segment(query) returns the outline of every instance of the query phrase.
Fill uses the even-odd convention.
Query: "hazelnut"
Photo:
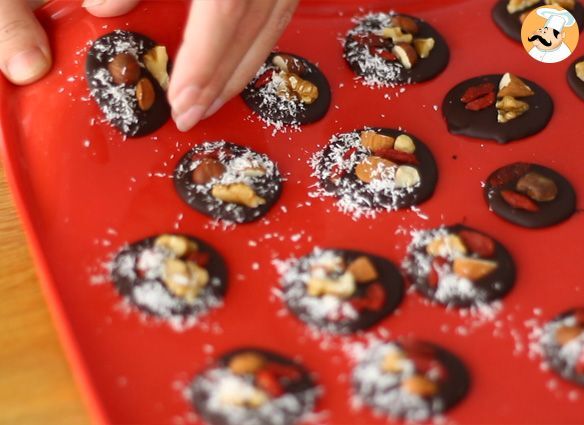
[[[393,27],[397,27],[401,28],[404,32],[411,34],[416,34],[419,30],[417,22],[411,18],[406,16],[398,15],[391,18],[391,24]]]
[[[369,156],[355,167],[355,173],[358,178],[365,183],[369,183],[376,179],[383,178],[384,172],[387,168],[394,167],[395,163],[383,158],[375,156]]]
[[[395,140],[395,144],[394,144],[393,148],[398,151],[407,153],[412,154],[415,152],[416,148],[413,139],[407,135],[403,134],[398,136]]]
[[[214,179],[219,179],[223,175],[225,171],[225,167],[219,160],[212,158],[204,158],[197,166],[192,173],[192,181],[199,185],[203,185],[209,182]]]
[[[164,91],[167,91],[169,86],[168,63],[168,54],[165,46],[158,45],[148,51],[143,57],[144,63],[147,69],[158,82]]]
[[[458,235],[449,234],[444,236],[440,236],[431,241],[426,247],[426,252],[430,255],[436,257],[440,256],[445,257],[459,254],[464,256],[467,252],[467,249],[462,240]]]
[[[136,87],[136,96],[138,103],[139,108],[143,111],[148,111],[153,106],[155,99],[155,93],[154,88],[151,82],[148,78],[142,78],[138,83]]]
[[[387,39],[391,39],[394,44],[400,43],[404,43],[408,44],[412,43],[413,38],[412,34],[404,34],[401,28],[397,27],[387,27],[382,29],[379,33],[380,36]]]
[[[507,10],[509,14],[512,14],[526,9],[537,4],[541,0],[509,0],[508,4],[507,5]]]
[[[213,197],[224,202],[237,204],[245,206],[249,208],[256,208],[266,203],[265,199],[257,195],[253,188],[243,183],[228,184],[230,185],[217,184],[213,186],[211,193]]]
[[[514,98],[533,96],[534,94],[533,90],[519,78],[512,74],[506,72],[501,79],[499,85],[499,90],[496,97],[502,98],[506,96],[510,96]]]
[[[394,144],[394,138],[389,136],[383,135],[371,130],[370,130],[360,132],[360,140],[362,145],[374,152],[378,151],[382,149],[389,149],[393,148]]]
[[[347,268],[347,272],[351,274],[354,278],[357,283],[365,283],[377,279],[379,275],[373,263],[368,257],[364,256],[360,256],[354,260],[349,264]]]
[[[413,40],[413,44],[416,51],[419,57],[423,59],[428,57],[435,46],[435,42],[434,38],[418,38]]]
[[[402,385],[403,390],[411,394],[416,395],[422,397],[430,397],[434,395],[438,392],[438,387],[436,383],[429,379],[421,375],[414,375],[410,377],[403,380],[401,385]]]
[[[529,172],[523,176],[517,181],[516,186],[517,191],[528,195],[532,199],[539,202],[546,202],[553,201],[557,196],[558,190],[557,186],[553,180],[538,173],[534,172]]]
[[[524,114],[529,108],[529,104],[525,102],[516,99],[510,96],[505,96],[495,104],[498,111],[498,123],[505,123],[518,117]]]
[[[558,344],[562,346],[566,344],[572,340],[578,338],[584,331],[584,329],[578,326],[563,326],[556,329],[555,334],[555,339]]]
[[[421,180],[418,170],[414,167],[405,165],[400,165],[397,169],[395,175],[395,186],[398,188],[408,188],[413,187],[419,184]]]
[[[273,56],[272,61],[273,65],[277,66],[280,70],[289,73],[293,73],[299,75],[303,75],[307,70],[307,68],[302,61],[290,55],[284,54],[280,54]]]
[[[459,257],[454,260],[453,265],[453,269],[454,273],[473,282],[479,280],[493,272],[498,266],[496,262],[487,260],[478,259],[467,257]]]
[[[584,61],[580,61],[582,62],[578,62],[575,66],[575,71],[578,78],[582,81],[584,81]]]
[[[178,235],[165,234],[158,237],[154,242],[154,246],[162,248],[172,253],[177,257],[183,257],[193,252],[198,250],[198,245],[193,241],[184,236]]]
[[[239,375],[250,374],[254,375],[265,366],[266,360],[261,354],[254,352],[243,352],[233,356],[229,361],[228,368],[235,374]]]
[[[417,54],[415,50],[411,45],[404,43],[398,43],[392,48],[392,52],[399,60],[402,65],[407,69],[411,69],[416,63],[418,59]]]
[[[136,58],[132,55],[128,53],[121,53],[116,55],[108,65],[108,69],[115,84],[133,85],[139,80],[141,73],[141,68]]]

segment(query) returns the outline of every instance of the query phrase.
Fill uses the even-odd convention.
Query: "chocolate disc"
[[[351,333],[370,328],[393,312],[402,300],[404,289],[403,280],[399,271],[391,262],[381,257],[357,251],[337,249],[315,249],[312,253],[299,259],[284,272],[281,279],[284,300],[290,310],[301,320],[316,328],[326,331],[338,333]]]
[[[265,425],[291,425],[297,423],[305,416],[313,412],[318,393],[315,383],[307,370],[300,364],[288,358],[267,350],[250,347],[236,350],[221,357],[212,365],[197,375],[190,385],[191,394],[190,399],[196,410],[207,423],[215,425],[240,425],[244,424]]]
[[[465,366],[455,355],[440,347],[423,341],[410,340],[402,342],[394,341],[378,345],[368,350],[353,371],[352,378],[353,387],[357,398],[360,402],[374,409],[376,413],[395,419],[402,419],[415,422],[427,420],[444,412],[459,402],[467,394],[470,384],[470,376]]]
[[[332,196],[338,198],[338,205],[343,211],[352,212],[358,209],[391,211],[396,209],[405,208],[420,204],[432,196],[437,182],[438,174],[434,158],[427,146],[414,136],[399,130],[383,128],[366,128],[351,132],[334,135],[326,147],[313,156],[311,164],[314,169],[314,174],[319,180],[325,196]],[[412,153],[397,150],[395,145],[391,148],[376,149],[367,147],[361,142],[361,133],[371,131],[397,140],[398,136],[406,136],[413,142]],[[397,166],[388,168],[386,173],[370,182],[363,181],[358,175],[358,165],[372,156],[382,158],[391,162]],[[417,172],[418,183],[410,186],[398,183],[398,171],[403,166],[408,167],[407,171]]]
[[[544,1],[540,1],[534,5],[523,10],[510,14],[507,10],[507,5],[510,0],[498,0],[492,10],[492,17],[499,28],[509,37],[516,41],[521,42],[521,32],[522,24],[520,17],[523,13],[530,12],[539,7],[547,5]],[[584,27],[584,8],[580,2],[576,0],[576,4],[574,10],[567,10],[575,17],[581,32]]]
[[[545,358],[553,370],[566,379],[584,387],[584,308],[580,307],[562,313],[544,326],[541,338],[541,344]]]
[[[443,305],[463,308],[486,304],[502,298],[512,289],[515,281],[515,265],[509,252],[498,242],[486,234],[459,224],[451,226],[417,232],[408,248],[408,255],[402,264],[404,272],[409,278],[414,287],[422,296]]]
[[[576,206],[576,194],[570,182],[552,169],[537,164],[521,163],[514,163],[498,169],[487,178],[484,187],[485,196],[490,209],[501,217],[513,223],[524,227],[535,228],[550,226],[567,219],[574,213]],[[548,185],[556,188],[558,194],[552,199],[539,201],[533,198],[517,189],[517,182],[528,173],[532,176],[542,176],[546,178]],[[501,192],[508,196],[519,198],[515,207],[509,202],[514,200],[505,200]],[[527,206],[522,206],[521,202],[525,202],[527,198]],[[543,192],[545,187],[538,189]]]
[[[495,85],[495,92],[503,75],[496,74],[478,77],[467,80],[459,84],[449,91],[443,102],[442,109],[449,131],[453,134],[461,135],[479,139],[494,140],[500,143],[505,143],[527,137],[537,133],[545,127],[551,118],[553,111],[553,101],[546,91],[532,81],[521,78],[533,91],[534,95],[517,99],[528,104],[529,108],[523,115],[504,123],[499,123],[497,109],[494,103],[484,109],[477,111],[468,110],[460,99],[469,88],[478,86],[484,83],[491,83]]]
[[[244,223],[256,220],[266,214],[279,198],[282,186],[282,180],[276,164],[269,159],[267,155],[258,153],[246,147],[223,141],[203,143],[194,147],[181,158],[174,173],[174,184],[179,195],[188,205],[200,212],[213,218],[238,223]],[[216,192],[221,188],[224,196],[219,198]]]
[[[96,40],[89,51],[86,64],[86,75],[91,94],[98,104],[107,121],[116,127],[125,135],[131,137],[138,137],[146,135],[155,131],[164,125],[170,117],[170,107],[167,101],[166,93],[155,78],[148,70],[144,61],[144,56],[158,44],[145,36],[137,33],[121,30],[117,30]],[[124,79],[126,83],[115,82],[110,68],[118,55],[125,55],[132,63],[128,64],[122,62],[116,71],[116,78]],[[147,110],[142,110],[138,101],[137,95],[152,97],[148,103],[153,102]],[[150,89],[149,93],[142,95],[145,90],[139,89],[140,81],[144,79],[148,80],[142,84]],[[132,76],[128,70],[134,71]]]
[[[278,128],[285,124],[294,125],[304,125],[320,120],[328,111],[331,100],[331,91],[327,79],[317,66],[300,56],[289,53],[279,52],[273,52],[269,57],[253,79],[244,90],[241,95],[246,104],[266,122]],[[282,70],[271,62],[275,56],[282,56],[290,58],[295,64],[289,71],[316,86],[319,95],[310,103],[302,102],[298,93],[288,88],[286,94],[280,93],[285,82],[280,74]]]
[[[567,78],[570,86],[575,93],[584,101],[584,81],[577,76],[576,71],[576,65],[581,62],[584,62],[584,56],[577,59],[572,63],[568,69],[567,74]]]
[[[111,275],[118,292],[139,309],[153,315],[168,319],[179,316],[186,316],[195,317],[220,304],[226,291],[227,285],[227,271],[226,266],[221,257],[210,245],[200,239],[185,235],[162,235],[166,237],[178,237],[183,245],[187,242],[197,249],[190,248],[191,252],[177,253],[164,244],[158,242],[159,236],[147,238],[124,247],[116,256],[113,262]],[[168,285],[167,265],[168,261],[187,263],[193,268],[193,263],[197,265],[196,272],[208,275],[207,282],[194,293],[180,295]],[[175,277],[179,279],[184,276],[173,270],[171,278]],[[182,289],[187,289],[188,285],[183,285]]]
[[[445,69],[449,61],[449,49],[444,39],[435,29],[425,22],[415,17],[388,13],[372,13],[356,19],[357,25],[349,31],[346,37],[344,47],[344,57],[354,73],[361,77],[364,84],[368,85],[385,86],[423,82],[432,79]],[[410,36],[414,39],[433,39],[435,43],[426,58],[421,58],[412,44],[405,42],[414,49],[410,51],[416,56],[416,62],[408,69],[392,51],[394,44],[391,38],[384,38],[378,35],[384,29],[393,25],[392,20],[401,17],[414,21],[416,29],[407,32],[406,24],[401,28],[406,35],[406,40]],[[396,44],[400,43],[396,38]]]

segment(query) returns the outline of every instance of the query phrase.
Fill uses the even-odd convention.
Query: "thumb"
[[[87,9],[88,12],[98,17],[110,17],[123,15],[133,9],[138,4],[140,0],[84,0],[82,6]]]

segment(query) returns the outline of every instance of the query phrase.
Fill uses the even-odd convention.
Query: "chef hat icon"
[[[558,32],[562,31],[564,27],[570,27],[577,23],[572,14],[565,10],[561,10],[550,8],[546,8],[544,7],[537,9],[537,14],[543,18],[547,19],[546,23],[544,27],[557,30]]]

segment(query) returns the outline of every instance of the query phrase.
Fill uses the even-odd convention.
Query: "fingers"
[[[100,17],[109,17],[122,15],[130,11],[138,4],[140,0],[84,0],[82,6],[95,16]]]
[[[25,0],[0,0],[0,68],[3,74],[13,83],[23,85],[36,81],[46,74],[51,66],[49,43],[43,29],[37,21]]]

